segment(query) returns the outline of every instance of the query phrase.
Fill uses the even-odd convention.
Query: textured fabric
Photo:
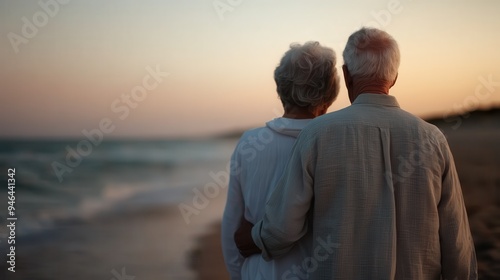
[[[351,106],[315,119],[304,129],[298,138],[288,165],[267,204],[264,219],[253,226],[252,236],[257,245],[263,250],[264,259],[272,259],[284,254],[296,241],[309,236],[314,241],[306,257],[295,272],[282,279],[321,279],[477,279],[477,268],[475,254],[462,194],[453,158],[444,135],[434,126],[402,110],[393,96],[366,93],[359,95]]]
[[[295,246],[285,258],[269,262],[265,261],[259,254],[243,260],[234,242],[234,234],[244,216],[248,221],[255,223],[263,218],[266,201],[279,179],[289,159],[292,148],[301,130],[309,123],[310,119],[301,120],[284,118],[277,118],[267,123],[266,126],[245,132],[238,143],[231,160],[231,170],[229,182],[227,200],[222,223],[222,245],[225,262],[232,279],[280,279],[281,275],[306,254],[305,245]]]

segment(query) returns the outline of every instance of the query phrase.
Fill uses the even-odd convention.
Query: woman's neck
[[[322,114],[323,113],[320,113],[318,109],[313,110],[309,110],[309,108],[301,107],[290,105],[285,105],[284,108],[285,111],[283,115],[284,118],[297,119],[312,119]]]

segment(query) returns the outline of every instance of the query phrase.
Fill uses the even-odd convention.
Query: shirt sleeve
[[[473,240],[471,235],[465,206],[458,176],[452,155],[446,140],[443,140],[442,146],[445,163],[444,173],[442,179],[441,199],[438,205],[438,210],[440,225],[439,233],[440,237],[442,274],[442,279],[478,279],[476,257]]]
[[[281,256],[287,253],[299,239],[305,235],[307,231],[307,217],[313,198],[313,178],[314,170],[313,161],[314,148],[307,144],[302,133],[297,140],[293,149],[291,157],[285,170],[275,189],[267,202],[264,218],[255,225],[252,230],[252,237],[255,243],[262,251],[262,257],[266,260],[270,260]]]
[[[231,159],[231,167],[226,204],[223,216],[221,233],[223,254],[226,266],[232,280],[236,280],[241,279],[241,269],[244,259],[240,254],[238,249],[234,241],[234,234],[239,226],[244,214],[244,203],[239,176],[241,165],[240,159],[237,148],[236,149]]]

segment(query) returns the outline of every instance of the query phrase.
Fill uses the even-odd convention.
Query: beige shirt
[[[287,253],[299,239],[306,237],[313,240],[308,256],[279,279],[357,279],[477,279],[477,267],[475,253],[460,185],[453,158],[445,137],[436,127],[402,110],[393,96],[374,94],[360,94],[352,105],[342,110],[314,119],[301,133],[294,147],[290,161],[275,189],[267,203],[264,218],[253,227],[252,236],[257,245],[261,248],[265,259],[277,258]]]

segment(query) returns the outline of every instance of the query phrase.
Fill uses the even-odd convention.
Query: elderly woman
[[[290,250],[285,257],[268,262],[263,260],[259,253],[244,259],[240,254],[234,242],[234,235],[241,222],[245,220],[254,223],[263,218],[266,201],[280,177],[287,163],[297,136],[310,120],[325,113],[338,95],[339,87],[339,78],[335,67],[336,61],[335,53],[332,49],[323,47],[317,42],[308,42],[303,45],[292,44],[281,60],[274,72],[274,77],[277,87],[277,91],[284,108],[284,115],[266,123],[266,126],[246,131],[239,141],[231,159],[231,170],[227,201],[223,217],[222,228],[222,245],[225,262],[232,279],[281,279],[295,272],[297,266],[301,267],[305,257],[305,240]]]

